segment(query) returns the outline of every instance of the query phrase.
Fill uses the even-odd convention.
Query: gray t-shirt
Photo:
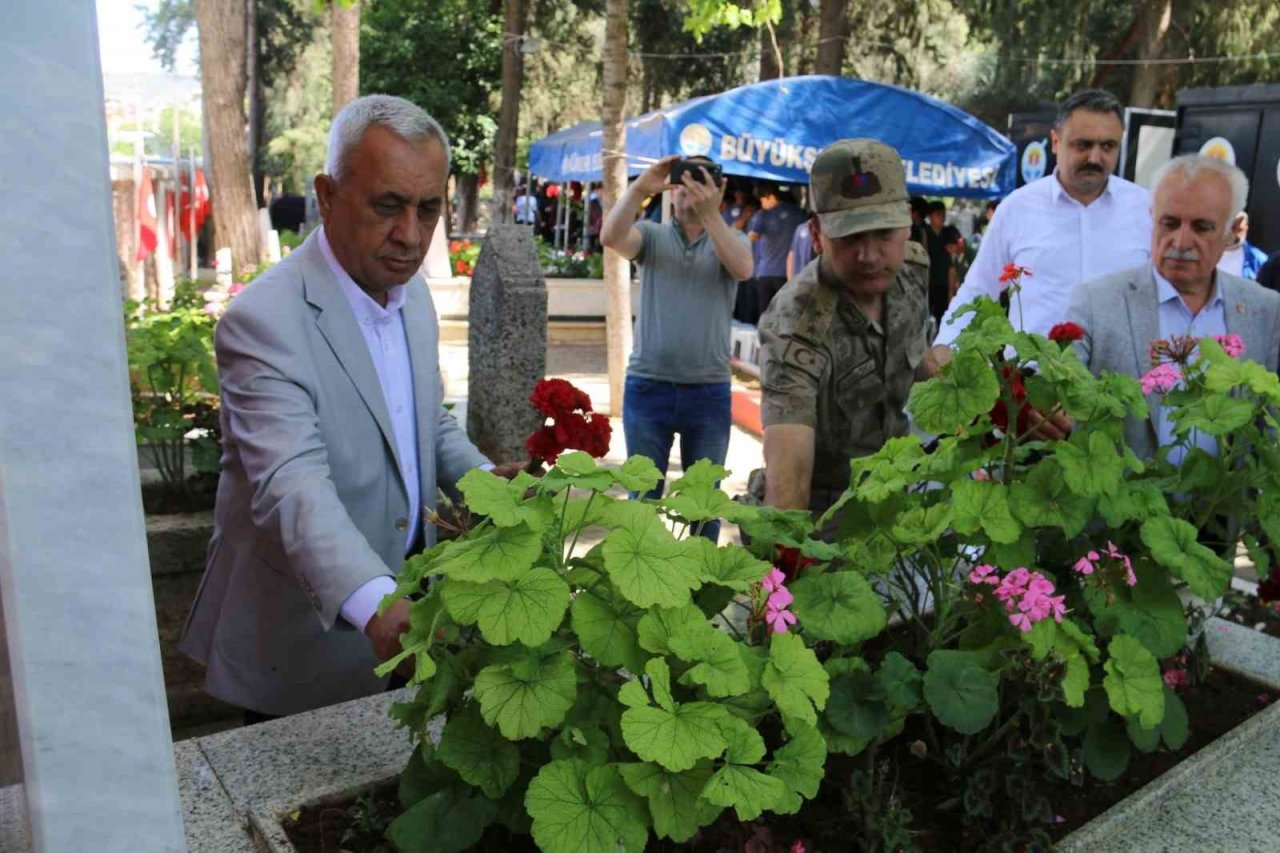
[[[636,225],[643,237],[642,248],[636,258],[642,288],[640,309],[628,374],[661,381],[692,384],[730,381],[730,327],[738,284],[721,263],[706,232],[690,243],[674,222],[663,224],[640,220]],[[747,243],[746,235],[736,231],[733,238]]]

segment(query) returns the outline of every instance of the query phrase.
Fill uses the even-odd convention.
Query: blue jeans
[[[629,375],[626,379],[623,407],[623,425],[628,456],[641,455],[650,458],[665,476],[675,435],[679,433],[681,466],[686,470],[699,460],[705,458],[718,465],[724,465],[729,442],[731,421],[731,398],[730,383],[683,384],[660,381]],[[703,523],[699,533],[714,542],[718,539],[720,521]],[[658,498],[663,494],[663,481],[643,497]]]

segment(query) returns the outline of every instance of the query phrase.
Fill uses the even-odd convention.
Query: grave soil
[[[1046,780],[1044,789],[1061,821],[1046,829],[1054,840],[1061,839],[1263,709],[1275,698],[1257,683],[1221,669],[1213,669],[1201,684],[1180,691],[1190,718],[1191,735],[1182,749],[1145,755],[1134,751],[1126,774],[1110,784],[1089,778],[1082,786]],[[788,853],[796,840],[803,840],[807,853],[841,853],[859,850],[860,827],[846,809],[840,785],[825,784],[816,799],[806,804],[800,816],[770,818],[768,822],[740,823],[729,810],[690,843],[680,844],[651,840],[647,850],[698,853],[741,851],[745,853]],[[359,797],[333,803],[303,807],[283,822],[285,831],[299,853],[394,853],[394,846],[381,835],[401,810],[394,782]],[[935,766],[911,756],[909,733],[879,747],[898,775],[896,790],[900,803],[912,813],[913,842],[923,851],[962,851],[982,849],[992,838],[973,836],[963,828],[959,809],[943,813],[935,805],[956,797],[955,788]],[[518,853],[536,850],[528,836],[517,836],[493,827],[473,850],[477,853]],[[847,779],[858,759],[833,754],[828,761],[827,781]]]

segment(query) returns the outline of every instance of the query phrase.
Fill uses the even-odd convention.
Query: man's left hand
[[[517,476],[522,470],[538,476],[542,473],[540,469],[533,471],[529,470],[530,460],[524,460],[522,461],[504,463],[500,465],[496,465],[491,469],[493,474],[504,478],[510,480]]]
[[[724,189],[722,184],[716,184],[707,170],[694,163],[698,177],[688,170],[682,176],[682,184],[690,200],[695,216],[703,223],[720,218],[719,206],[723,196]]]

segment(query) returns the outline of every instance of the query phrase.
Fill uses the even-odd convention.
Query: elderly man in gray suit
[[[1153,182],[1151,263],[1092,281],[1075,289],[1066,318],[1084,328],[1085,336],[1077,343],[1083,362],[1096,374],[1106,370],[1139,378],[1151,368],[1148,348],[1153,340],[1179,336],[1238,335],[1246,346],[1242,357],[1253,360],[1276,372],[1280,350],[1280,295],[1245,279],[1214,269],[1230,240],[1233,213],[1244,208],[1248,192],[1248,178],[1235,166],[1202,155],[1185,155],[1167,162],[1156,174]],[[1173,424],[1163,413],[1158,394],[1148,396],[1149,416],[1141,420],[1130,417],[1124,430],[1127,443],[1140,458],[1154,458],[1159,447],[1173,444]]]
[[[246,710],[247,721],[294,713],[375,693],[387,686],[372,670],[399,650],[399,636],[409,627],[407,599],[376,615],[407,553],[434,543],[435,531],[425,520],[439,487],[451,487],[472,467],[492,467],[442,406],[437,320],[430,294],[418,272],[445,202],[450,147],[442,128],[420,108],[400,98],[374,94],[352,101],[337,115],[330,132],[326,172],[314,179],[323,225],[300,248],[237,296],[216,328],[215,344],[222,396],[223,458],[206,570],[180,648],[207,665],[206,691]]]

